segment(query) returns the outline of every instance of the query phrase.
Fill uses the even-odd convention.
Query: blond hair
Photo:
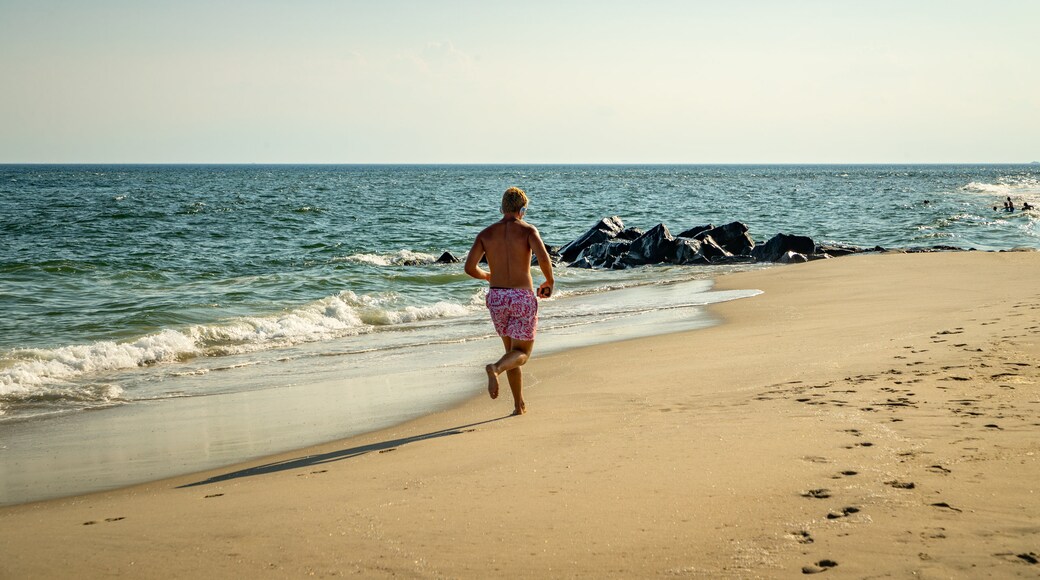
[[[504,192],[501,207],[503,213],[518,213],[520,209],[526,207],[529,202],[528,198],[523,190],[517,187],[510,187]]]

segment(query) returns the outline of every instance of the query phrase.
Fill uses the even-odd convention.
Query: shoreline
[[[420,337],[409,337],[412,346],[369,350],[359,356],[337,357],[335,342],[311,358],[283,359],[276,364],[227,370],[202,381],[220,380],[214,394],[188,383],[181,385],[185,392],[200,394],[131,402],[124,405],[0,424],[0,453],[6,468],[0,472],[0,506],[66,497],[119,488],[237,464],[387,428],[459,404],[484,392],[484,380],[474,381],[470,375],[474,368],[482,368],[486,357],[498,353],[499,341],[493,335],[436,341],[421,345]],[[746,293],[713,291],[711,279],[691,278],[563,299],[545,306],[539,348],[544,355],[583,346],[708,326],[714,323],[703,311],[706,303],[735,299]],[[581,306],[578,316],[560,315]],[[477,318],[472,315],[464,320],[470,327]],[[492,330],[484,314],[478,320]]]
[[[1038,549],[1040,510],[1031,489],[1040,478],[1036,385],[1040,257],[1035,253],[974,253],[859,256],[722,276],[714,289],[762,288],[762,296],[710,306],[723,323],[706,329],[592,346],[535,358],[526,367],[529,415],[505,421],[511,403],[479,397],[395,427],[234,466],[108,492],[0,508],[0,536],[12,555],[0,564],[2,575],[56,575],[72,561],[90,577],[129,571],[141,577],[254,574],[259,572],[431,576],[677,575],[699,577],[783,577],[832,562],[842,574],[1029,575]],[[55,542],[44,553],[39,538]]]

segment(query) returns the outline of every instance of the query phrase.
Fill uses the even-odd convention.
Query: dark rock
[[[642,229],[631,227],[623,230],[617,234],[616,239],[629,241],[633,241],[645,233]]]
[[[808,261],[808,259],[806,255],[792,251],[788,251],[780,257],[776,262],[784,264],[797,263],[804,263]]]
[[[712,224],[707,224],[709,225],[697,226],[687,230],[677,235],[677,237],[682,238],[697,238],[698,234],[709,231],[716,227]]]
[[[661,263],[673,258],[675,254],[675,240],[663,223],[654,227],[632,242],[627,253],[620,259],[621,263],[630,266]]]
[[[588,259],[584,257],[580,259],[573,262],[568,265],[569,267],[574,268],[590,269],[594,267],[592,263]]]
[[[546,246],[547,251],[549,255],[550,261],[553,267],[555,267],[559,265],[561,261],[561,258],[558,252],[558,248],[554,246]],[[538,266],[538,262],[537,255],[532,253],[531,263],[532,267]]]
[[[455,263],[459,263],[460,259],[455,256],[450,252],[446,251],[434,262],[439,263],[446,264]]]
[[[751,255],[759,261],[766,262],[776,262],[788,252],[793,252],[806,255],[815,253],[816,245],[810,237],[791,235],[779,233],[765,243],[755,247],[751,251]]]
[[[546,249],[549,255],[551,263],[554,267],[558,266],[561,262],[561,257],[559,252],[560,246],[550,245],[546,245]],[[538,265],[537,256],[533,254],[531,263],[533,267]]]
[[[584,258],[588,260],[594,267],[601,268],[611,268],[618,259],[629,250],[631,243],[627,241],[619,240],[603,242],[587,247],[578,257],[576,261],[580,261]]]
[[[562,261],[569,263],[575,261],[581,252],[588,247],[594,244],[604,242],[614,238],[625,228],[620,218],[616,216],[612,216],[601,220],[583,235],[563,247],[559,251]]]
[[[709,236],[721,247],[731,254],[736,255],[749,255],[755,246],[755,242],[748,233],[748,227],[743,222],[735,221],[728,224],[695,234],[694,238],[701,239],[705,236]]]
[[[703,235],[700,240],[701,246],[701,251],[705,258],[712,263],[715,263],[723,259],[730,258],[734,256],[715,242],[715,241],[711,236]]]
[[[816,248],[816,253],[825,254],[834,257],[839,257],[859,253],[866,251],[864,248],[854,246],[840,245],[821,245]]]
[[[755,258],[749,255],[737,255],[735,256],[723,256],[715,259],[712,263],[712,265],[718,265],[741,264],[754,263],[756,262]]]
[[[699,264],[707,264],[711,262],[704,256],[702,250],[702,245],[700,241],[695,239],[681,238],[675,239],[675,252],[671,261],[676,264],[680,265]]]

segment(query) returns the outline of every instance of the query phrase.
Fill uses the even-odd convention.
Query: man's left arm
[[[538,295],[545,298],[550,297],[553,291],[554,285],[554,277],[552,269],[552,261],[537,229],[533,227],[529,242],[536,257],[540,269],[546,280],[539,286]]]

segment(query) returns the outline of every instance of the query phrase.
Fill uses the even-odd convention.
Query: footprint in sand
[[[819,499],[823,499],[831,497],[831,494],[829,490],[824,488],[820,488],[816,489],[811,489],[807,491],[802,493],[801,496],[807,498]]]
[[[835,561],[827,559],[823,559],[812,565],[803,566],[802,571],[803,574],[814,574],[823,572],[838,565]]]
[[[303,473],[297,475],[297,477],[305,477],[308,475],[314,475],[318,474],[327,473],[328,470],[322,469],[324,470],[321,470],[313,471],[307,474],[303,474]],[[382,453],[382,451],[379,452]]]
[[[214,498],[219,497],[221,497],[225,494],[221,493],[215,493],[217,494],[212,494],[204,496],[204,499]]]
[[[1036,564],[1040,563],[1040,557],[1038,554],[1032,552],[1017,554],[1016,557],[1025,561],[1030,564]]]
[[[860,508],[850,506],[842,508],[840,512],[836,512],[832,511],[827,514],[827,519],[837,519],[845,517],[859,512]]]
[[[922,538],[929,539],[947,539],[947,536],[945,532],[945,528],[941,527],[937,527],[930,530],[927,530],[921,533]]]
[[[116,517],[112,518],[107,518],[103,521],[108,522],[115,522],[120,521],[126,519],[125,517]],[[96,521],[87,521],[81,525],[94,525],[100,523]]]
[[[791,532],[787,535],[801,544],[811,544],[815,541],[811,536],[808,531],[802,530]]]
[[[900,489],[904,489],[908,490],[915,489],[916,485],[912,482],[903,482],[895,480],[885,482],[885,485],[895,488]]]
[[[861,447],[870,447],[874,445],[872,442],[859,442],[852,445],[848,445],[843,447],[846,449],[852,449],[858,446]]]
[[[926,469],[934,473],[939,473],[944,475],[952,473],[950,472],[952,471],[940,465],[930,465]]]
[[[935,507],[952,510],[952,511],[961,512],[964,510],[952,506],[946,502],[938,502],[930,504],[930,506]]]

